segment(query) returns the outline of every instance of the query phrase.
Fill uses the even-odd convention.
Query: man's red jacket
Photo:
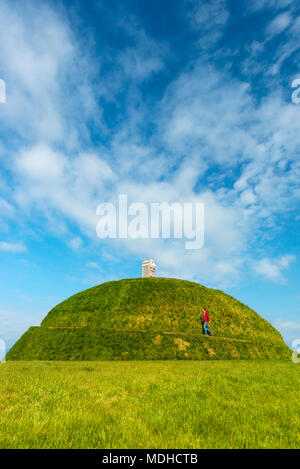
[[[209,315],[207,311],[204,312],[204,318],[202,315],[202,322],[209,322],[210,320]]]

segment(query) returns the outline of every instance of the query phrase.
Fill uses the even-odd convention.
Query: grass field
[[[300,366],[286,361],[176,361],[116,362],[10,362],[0,365],[0,448],[206,448],[300,448]]]

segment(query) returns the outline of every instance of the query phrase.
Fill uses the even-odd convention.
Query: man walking
[[[207,311],[203,308],[202,309],[203,314],[202,317],[202,321],[203,331],[204,335],[211,335],[212,333],[210,329],[208,329],[207,325],[210,321],[209,315]]]

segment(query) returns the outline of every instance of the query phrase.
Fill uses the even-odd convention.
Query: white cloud
[[[76,250],[78,250],[82,245],[82,239],[80,237],[76,237],[68,241],[68,245],[71,249]]]
[[[15,174],[16,182],[15,201],[25,210],[38,210],[43,213],[54,231],[59,223],[62,215],[77,222],[83,230],[88,230],[95,233],[96,220],[96,205],[102,201],[107,191],[107,185],[111,189],[115,176],[108,163],[93,153],[82,153],[73,157],[69,157],[62,153],[54,151],[48,146],[38,144],[30,149],[22,152],[15,159]]]
[[[213,2],[204,2],[200,0],[186,0],[186,4],[191,8],[188,14],[188,17],[193,28],[198,29],[200,36],[199,41],[199,45],[206,48],[210,48],[222,35],[229,18],[229,13],[226,6],[226,0],[216,0]]]
[[[91,77],[93,73],[93,68],[88,59],[87,54],[88,47],[82,51],[75,35],[67,21],[67,17],[63,9],[54,9],[48,4],[34,1],[14,2],[14,5],[4,0],[1,2],[0,19],[1,26],[0,35],[0,43],[3,44],[0,64],[7,86],[7,103],[1,110],[1,115],[0,119],[2,131],[12,127],[16,133],[26,141],[31,143],[36,139],[48,144],[64,140],[64,145],[74,147],[78,145],[79,137],[87,134],[86,119],[90,118],[97,122],[102,111],[96,110],[96,87],[91,84]],[[70,89],[73,89],[76,99],[70,98]],[[89,77],[89,83],[85,77]]]
[[[248,4],[249,7],[255,10],[263,9],[264,8],[275,9],[275,10],[287,7],[291,4],[293,0],[250,0]]]
[[[126,193],[131,201],[156,202],[205,201],[206,210],[205,245],[202,251],[191,256],[184,250],[174,259],[175,252],[172,244],[161,240],[153,244],[153,254],[159,261],[162,269],[181,275],[184,269],[186,275],[203,275],[197,271],[197,262],[204,267],[203,281],[229,282],[240,276],[245,265],[256,253],[247,255],[247,248],[259,238],[260,229],[268,223],[274,225],[276,217],[286,210],[288,200],[289,211],[296,207],[300,196],[297,190],[300,173],[300,166],[294,155],[300,141],[295,106],[283,103],[277,94],[269,96],[259,106],[255,107],[247,84],[232,80],[200,63],[172,83],[158,107],[154,109],[152,117],[159,131],[148,143],[143,140],[140,129],[141,121],[147,119],[142,105],[137,120],[135,114],[119,126],[118,130],[111,140],[110,147],[95,153],[66,154],[41,143],[20,153],[15,159],[16,201],[26,214],[38,210],[44,215],[52,229],[69,220],[76,223],[81,231],[95,239],[96,207],[100,202],[115,201],[119,193]],[[126,241],[118,247],[124,255],[129,251],[146,257],[152,243],[130,243]],[[272,279],[281,279],[282,265],[258,265],[260,272]],[[222,173],[228,174],[241,164],[241,169],[232,180],[232,186],[224,183]],[[223,169],[214,176],[206,179],[207,171],[212,165]]]
[[[22,243],[14,243],[2,241],[1,243],[0,241],[0,251],[5,252],[19,253],[20,252],[26,252],[27,250],[26,246]]]
[[[266,279],[281,283],[285,281],[283,274],[283,271],[289,268],[290,264],[296,259],[294,255],[286,255],[280,257],[276,259],[271,260],[267,258],[262,259],[253,263],[253,267],[255,272],[260,275],[266,278]]]
[[[12,205],[8,202],[2,198],[0,196],[0,215],[11,218],[12,217],[14,213],[14,209]]]
[[[196,276],[220,283],[240,277],[246,263],[256,258],[256,251],[252,249],[266,224],[276,226],[276,220],[297,207],[300,199],[299,185],[300,167],[297,155],[300,142],[298,119],[299,109],[283,100],[279,92],[273,91],[259,103],[254,100],[250,84],[234,79],[224,70],[218,71],[202,59],[189,64],[180,75],[176,75],[159,102],[146,105],[136,85],[162,70],[168,49],[152,39],[130,20],[127,30],[132,45],[116,55],[116,68],[111,64],[110,80],[103,75],[97,85],[95,67],[89,55],[85,56],[73,30],[61,10],[54,11],[48,6],[35,10],[29,6],[26,12],[20,6],[13,10],[7,1],[0,13],[3,17],[0,41],[9,38],[7,49],[0,58],[0,62],[9,79],[11,93],[2,124],[17,134],[21,145],[14,144],[6,163],[12,174],[11,198],[0,206],[8,215],[15,204],[33,223],[36,217],[45,219],[49,230],[66,239],[70,238],[68,225],[75,223],[80,231],[96,241],[96,207],[100,202],[115,201],[119,193],[126,193],[132,201],[154,202],[204,201],[206,209],[205,244],[201,251],[191,255],[176,243],[161,241],[134,243],[125,241],[118,245],[122,256],[131,253],[145,256],[150,249],[166,274]],[[204,43],[213,43],[224,32],[229,19],[225,0],[212,3],[190,2],[191,12],[189,17]],[[131,85],[127,90],[124,116],[112,131],[108,131],[103,123],[100,96],[116,103],[119,92],[129,81]],[[281,278],[284,265],[268,260],[257,267],[261,274],[274,279]],[[106,146],[92,144],[86,123],[89,119],[95,124],[100,142],[101,132],[105,135]],[[288,19],[282,16],[272,27],[280,28]],[[256,53],[263,49],[260,43],[252,46]],[[101,69],[101,57],[97,57],[97,65]],[[211,30],[217,30],[217,36],[210,36]]]
[[[205,67],[199,63],[193,70],[183,74],[170,88],[165,97],[163,134],[167,147],[172,153],[173,161],[187,154],[193,154],[188,163],[194,181],[198,178],[200,188],[202,176],[199,169],[214,165],[222,167],[227,176],[231,169],[244,163],[232,190],[219,189],[218,194],[222,201],[244,207],[244,214],[250,214],[254,222],[264,214],[274,215],[286,210],[286,206],[295,210],[299,195],[297,178],[300,174],[300,167],[296,155],[300,139],[296,123],[298,111],[292,104],[284,103],[277,93],[272,93],[256,107],[252,101],[249,87],[245,84],[227,79],[225,72],[221,77],[214,69]],[[215,182],[219,188],[222,182],[220,178]]]
[[[166,53],[166,46],[162,44],[158,44],[147,35],[144,30],[140,29],[132,20],[121,24],[133,42],[133,46],[128,47],[117,56],[116,61],[121,65],[123,77],[135,81],[143,81],[164,68],[164,62],[163,58]]]
[[[85,265],[89,268],[96,269],[99,269],[99,264],[95,262],[91,261],[92,262],[89,262]]]
[[[29,181],[29,183],[37,183],[42,185],[45,183],[50,184],[59,180],[62,176],[65,163],[66,163],[63,157],[57,153],[53,152],[50,148],[44,145],[38,145],[31,149],[31,151],[25,151],[21,153],[20,157],[16,159],[15,169],[21,174],[24,179]]]
[[[274,37],[274,36],[279,34],[285,30],[291,23],[292,22],[292,18],[290,14],[288,12],[284,12],[275,17],[268,25],[267,28],[267,33],[270,37]]]
[[[291,263],[295,261],[296,260],[296,256],[292,255],[284,255],[286,256],[281,256],[278,260],[278,262],[279,266],[283,269],[288,269]]]

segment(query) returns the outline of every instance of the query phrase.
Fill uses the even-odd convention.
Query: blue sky
[[[141,276],[141,260],[153,256],[158,266],[158,275],[189,279],[226,291],[252,307],[280,330],[288,344],[300,335],[299,239],[300,229],[299,203],[300,199],[300,106],[292,102],[292,81],[300,77],[300,3],[288,0],[216,0],[212,2],[188,0],[61,1],[0,1],[0,78],[6,82],[6,103],[0,106],[0,336],[9,346],[31,325],[37,325],[55,304],[76,292],[108,280]],[[116,201],[119,194],[127,194],[130,202],[205,202],[205,241],[203,249],[187,251],[182,240],[100,240],[96,235],[96,208],[99,203]]]

